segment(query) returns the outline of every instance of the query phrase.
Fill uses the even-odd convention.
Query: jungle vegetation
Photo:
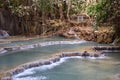
[[[55,20],[64,21],[68,23],[69,23],[70,17],[72,15],[78,15],[82,13],[88,14],[90,16],[96,17],[97,26],[98,25],[106,24],[112,26],[113,26],[116,32],[116,37],[119,38],[120,36],[120,5],[120,1],[118,0],[0,0],[0,8],[1,12],[7,11],[14,20],[13,21],[15,26],[12,26],[8,28],[10,31],[12,35],[25,34],[29,35],[30,34],[37,34],[41,35],[45,33],[53,30],[56,31],[63,28],[61,26],[56,28],[51,25],[50,25],[46,23],[50,20]],[[5,28],[6,30],[6,27],[2,26],[3,30]]]

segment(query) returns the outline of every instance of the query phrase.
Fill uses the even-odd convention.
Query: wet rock
[[[99,57],[99,54],[94,54],[94,57]]]
[[[43,63],[44,65],[48,65],[52,63],[49,61],[44,61]]]
[[[120,50],[120,47],[118,46],[97,46],[93,48],[96,50]]]
[[[0,49],[0,54],[6,53],[8,51],[3,48]]]
[[[40,66],[44,65],[44,63],[42,62],[38,62],[39,67]]]
[[[13,76],[14,75],[18,74],[24,71],[24,68],[18,68],[12,71]]]
[[[64,53],[60,55],[60,58],[66,57],[66,55]]]
[[[60,58],[55,58],[51,60],[53,63],[60,61]]]
[[[86,57],[90,56],[90,54],[86,51],[84,51],[81,56]]]
[[[8,51],[12,51],[13,50],[12,47],[9,48],[5,47],[7,48],[3,48]]]
[[[40,66],[44,64],[37,62],[39,63],[34,63],[28,64],[21,66],[25,69],[27,69]]]
[[[25,69],[29,69],[29,65],[24,65],[23,68]]]
[[[28,68],[38,67],[40,65],[37,63],[32,63],[28,65]],[[27,68],[27,67],[26,66],[26,68]]]
[[[33,63],[33,65],[32,63],[33,67],[38,67],[40,65],[37,63]]]
[[[1,79],[0,80],[12,80],[12,78],[10,77],[6,77]]]
[[[9,37],[9,33],[8,35],[7,31],[3,30],[0,30],[0,39],[8,38]]]

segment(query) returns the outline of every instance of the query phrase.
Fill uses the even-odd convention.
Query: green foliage
[[[112,24],[110,25],[115,27],[114,28],[116,32],[115,31],[116,35],[116,38],[117,36],[119,43],[120,41],[120,6],[119,8],[120,4],[120,0],[102,0],[98,2],[98,3],[90,5],[89,6],[87,11],[89,15],[96,15],[97,19],[96,19],[98,24],[103,23]]]
[[[72,6],[70,10],[70,14],[79,14],[85,11],[85,4],[87,4],[83,1],[73,0],[71,0],[71,6]]]
[[[89,4],[88,6],[87,13],[90,15],[94,15],[96,12],[96,5],[91,4],[93,5]]]
[[[10,0],[10,1],[9,5],[10,3],[9,8],[11,9],[12,13],[16,14],[17,15],[20,17],[27,15],[30,15],[30,13],[35,12],[39,13],[40,10],[40,12],[44,11],[46,13],[51,13],[53,10],[53,0],[25,0],[27,1],[23,0]]]
[[[28,20],[26,18],[30,19],[34,18],[38,18],[40,21],[43,13],[44,11],[44,16],[46,16],[45,19],[50,13],[50,16],[55,16],[53,17],[59,18],[60,14],[58,13],[60,9],[60,7],[58,6],[62,5],[62,9],[63,8],[61,12],[63,11],[64,16],[64,18],[66,14],[68,9],[67,3],[63,3],[63,0],[62,2],[59,0],[0,0],[0,7],[6,6],[10,9],[11,13],[13,13],[14,16],[15,14],[18,18],[22,18],[23,21],[21,23],[22,26],[24,21],[24,24],[27,24],[28,22],[24,20]],[[116,26],[118,27],[116,27],[115,28],[116,32],[120,32],[120,28],[118,26],[120,25],[119,23],[118,25],[119,19],[120,19],[118,15],[119,15],[120,11],[119,9],[120,1],[118,0],[99,0],[99,2],[95,3],[88,3],[82,0],[70,0],[70,10],[69,14],[75,14],[86,13],[86,10],[89,15],[94,15],[92,16],[96,15],[97,24],[100,23],[109,22]],[[24,27],[28,26],[24,29],[30,29],[31,26],[25,25]],[[32,24],[31,22],[30,24]],[[34,25],[34,22],[33,23]]]
[[[3,7],[4,3],[4,1],[2,0],[0,0],[0,7]]]
[[[107,22],[107,20],[109,16],[108,14],[110,10],[109,8],[110,4],[110,1],[108,0],[103,0],[105,1],[102,0],[97,3],[93,4],[91,4],[89,5],[87,11],[89,15],[96,15],[97,19],[97,23],[100,23]]]
[[[39,2],[38,6],[40,11],[45,11],[43,12],[49,13],[50,11],[50,14],[53,10],[53,0],[38,0],[38,4]]]

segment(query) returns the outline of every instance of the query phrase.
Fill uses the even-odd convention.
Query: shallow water
[[[7,52],[7,54],[0,56],[0,71],[2,71],[7,70],[22,64],[33,61],[40,59],[47,58],[51,55],[55,54],[59,52],[67,51],[72,50],[77,50],[83,47],[88,46],[92,46],[103,45],[107,45],[105,44],[98,44],[94,42],[81,41],[80,43],[75,44],[71,44],[72,42],[69,44],[70,43],[66,44],[62,44],[47,46],[39,47],[31,49],[21,50],[17,51],[13,51]],[[37,41],[41,41],[38,43],[40,43],[43,42],[41,43],[48,41],[46,42],[51,41],[59,41],[57,40],[61,41],[59,40],[66,41],[74,41],[74,38],[73,40],[71,39],[67,39],[56,37],[58,38],[54,37],[52,38],[50,38],[38,39],[34,41],[35,40],[29,40],[28,42],[26,41],[21,41],[19,42],[23,44],[27,43],[31,44],[31,41],[35,42]],[[16,44],[17,46],[18,42],[15,42],[11,43],[11,44],[5,44],[6,46],[9,45],[9,46],[13,45],[13,44],[14,43],[15,46]]]
[[[34,68],[27,70],[27,71],[15,76],[13,79],[14,80],[28,80],[26,79],[35,80],[110,80],[111,76],[113,76],[115,74],[120,73],[120,65],[116,64],[116,62],[120,61],[120,59],[115,60],[114,58],[118,58],[116,56],[112,57],[109,54],[109,58],[105,59],[98,60],[84,59],[69,59],[61,61],[61,63],[57,63],[54,65],[50,65]],[[120,54],[119,55],[120,57]]]
[[[43,38],[33,39],[20,41],[14,41],[10,43],[2,44],[0,44],[0,47],[4,47],[13,46],[24,45],[33,44],[41,42],[52,41],[58,41],[62,40],[66,41],[67,40],[72,40],[70,39],[66,39],[62,37],[61,37],[53,36],[55,37]]]
[[[44,66],[31,69],[24,72],[18,75],[14,76],[14,80],[110,80],[109,78],[110,76],[115,74],[120,73],[120,57],[119,59],[120,54],[113,54],[111,53],[106,55],[110,58],[106,59],[97,60],[85,59],[66,59],[59,63],[52,65]],[[75,51],[87,46],[105,46],[109,44],[99,44],[94,42],[82,41],[80,42],[82,43],[72,44],[60,44],[47,46],[39,47],[31,49],[22,50],[16,51],[6,52],[9,53],[1,56],[0,57],[0,71],[2,71],[10,69],[15,67],[16,66],[29,62],[35,61],[41,59],[47,58],[50,56],[59,52],[70,51],[74,50]],[[31,44],[52,41],[74,41],[71,39],[67,39],[56,37],[52,37],[54,38],[48,38],[32,40],[27,41],[13,42],[9,44],[5,44],[4,46],[14,46],[22,44]]]

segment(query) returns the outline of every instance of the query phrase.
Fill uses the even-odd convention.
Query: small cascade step
[[[110,53],[111,52],[120,53],[120,47],[118,46],[96,46],[92,48],[95,50],[100,51],[101,51],[105,53],[106,52]]]
[[[1,79],[0,77],[0,80],[12,80],[13,76],[14,76],[25,71],[26,70],[31,68],[43,66],[48,65],[54,64],[61,61],[66,58],[66,59],[80,57],[78,58],[89,59],[94,59],[92,58],[97,59],[101,59],[99,58],[104,57],[106,56],[102,53],[92,53],[85,51],[83,52],[63,52],[60,54],[55,56],[55,57],[44,60],[40,61],[42,60],[38,61],[32,62],[21,65],[13,69],[6,72],[5,73],[5,77],[4,75]]]
[[[97,50],[120,50],[120,47],[118,46],[95,46],[94,49]]]

